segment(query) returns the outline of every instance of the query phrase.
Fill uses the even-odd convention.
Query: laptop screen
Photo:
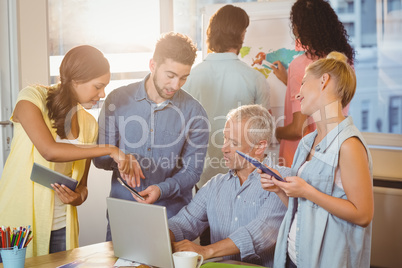
[[[160,206],[113,198],[107,197],[107,204],[109,219],[115,256],[121,258],[153,266],[164,268],[174,268],[172,254],[166,209],[164,206]]]

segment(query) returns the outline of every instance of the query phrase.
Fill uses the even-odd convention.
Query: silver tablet
[[[79,182],[65,175],[38,164],[34,163],[33,165],[31,174],[30,179],[35,182],[40,184],[53,190],[54,190],[51,185],[52,184],[57,183],[61,185],[63,184],[73,191],[75,190],[78,183]]]

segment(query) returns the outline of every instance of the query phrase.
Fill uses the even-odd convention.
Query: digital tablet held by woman
[[[52,190],[54,190],[51,185],[51,184],[58,183],[58,184],[67,186],[70,190],[74,191],[78,183],[79,182],[67,176],[55,171],[43,166],[36,163],[33,163],[32,171],[31,174],[30,179],[35,182],[40,184]]]
[[[237,150],[236,152],[256,167],[260,169],[263,172],[270,175],[275,177],[278,181],[279,180],[283,182],[287,182],[284,179],[275,173],[267,167],[254,158],[241,152]]]

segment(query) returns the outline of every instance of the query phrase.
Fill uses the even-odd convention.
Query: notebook
[[[173,262],[169,231],[166,210],[165,206],[138,203],[138,202],[107,197],[107,206],[115,256],[121,258],[153,266],[164,268],[174,268]]]

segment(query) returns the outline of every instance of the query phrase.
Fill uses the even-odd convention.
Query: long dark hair
[[[46,105],[48,109],[48,114],[50,119],[53,120],[53,126],[60,137],[64,139],[69,131],[66,131],[65,126],[70,124],[65,124],[66,122],[70,122],[72,114],[71,113],[72,109],[77,105],[78,100],[72,85],[73,81],[77,83],[84,83],[101,76],[109,72],[110,68],[108,60],[104,57],[103,53],[94,47],[86,45],[82,45],[71,49],[64,57],[60,66],[60,84],[56,87],[50,88],[48,92],[47,101]]]
[[[292,7],[290,15],[290,19],[292,24],[293,32],[296,36],[309,57],[315,57],[322,58],[329,54],[330,52],[335,51],[341,52],[347,56],[349,64],[353,64],[355,54],[354,50],[348,42],[349,37],[342,23],[328,2],[323,0],[297,0]]]

